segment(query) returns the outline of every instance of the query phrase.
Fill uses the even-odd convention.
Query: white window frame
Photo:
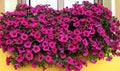
[[[64,8],[64,0],[57,0],[57,9],[60,10]],[[94,2],[96,1],[98,0],[94,0]],[[30,2],[29,4],[31,4]],[[27,2],[26,1],[26,3],[27,3]]]

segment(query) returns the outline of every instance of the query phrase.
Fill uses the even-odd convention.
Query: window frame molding
[[[60,10],[64,8],[64,0],[57,0],[57,9]],[[101,2],[99,3],[103,4],[103,0],[94,0],[94,4],[95,3]],[[18,0],[18,3],[26,3],[26,0]],[[29,7],[31,4],[31,0],[29,0]]]

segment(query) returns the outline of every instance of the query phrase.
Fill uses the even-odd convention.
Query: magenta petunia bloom
[[[72,71],[72,68],[70,66],[66,66],[65,69],[67,71]]]
[[[35,61],[32,62],[32,67],[35,68],[37,67],[37,62]]]
[[[45,59],[47,61],[45,62],[52,63],[53,61],[53,60],[51,56],[47,55]]]
[[[54,54],[56,54],[58,50],[56,49],[58,48],[53,48],[51,49]]]
[[[83,56],[86,56],[84,57],[88,56],[89,53],[87,48],[85,48],[84,51]]]
[[[20,63],[21,62],[24,60],[24,56],[20,55],[17,57],[16,56],[16,61]]]
[[[24,43],[24,47],[27,48],[31,48],[32,42],[28,41]]]
[[[10,32],[10,36],[13,38],[16,38],[18,36],[18,32],[14,30]]]
[[[25,56],[28,61],[33,60],[33,54],[31,53],[27,53],[26,56]]]
[[[23,40],[27,40],[28,39],[28,35],[24,33],[21,34],[21,39]]]
[[[39,39],[41,38],[41,36],[39,32],[35,32],[35,34],[33,34],[34,38]]]
[[[66,58],[66,54],[64,53],[60,53],[60,57],[63,59]]]
[[[61,42],[67,42],[68,40],[68,36],[64,36],[61,38]]]
[[[74,66],[78,69],[81,70],[82,68],[82,64],[83,63],[79,62]]]
[[[15,50],[14,47],[8,47],[7,51],[10,53],[14,51]]]
[[[83,33],[79,30],[79,29],[75,29],[74,31],[74,35],[79,35]]]
[[[45,51],[49,51],[50,49],[50,47],[43,47],[44,52]]]
[[[98,57],[102,59],[104,58],[104,52],[99,52]]]
[[[56,48],[56,42],[51,41],[50,43],[49,41],[49,47],[54,48]]]
[[[10,65],[10,64],[12,57],[13,56],[10,56],[6,58],[6,65]]]
[[[111,55],[110,57],[109,55],[106,59],[106,61],[111,61],[112,59]]]
[[[17,47],[18,51],[20,54],[25,52],[25,49],[22,47]]]
[[[89,44],[87,40],[88,39],[83,39],[82,41],[85,46],[87,47]]]
[[[112,32],[117,32],[119,29],[116,27],[111,27],[110,30]]]
[[[44,39],[45,38],[41,37],[37,39],[37,42],[41,43],[42,41],[43,43]]]
[[[79,40],[78,38],[73,38],[72,41],[73,44],[78,44]]]
[[[94,59],[93,59],[90,61],[94,64],[98,61]]]
[[[20,67],[20,64],[15,64],[14,67],[15,71],[16,70]]]
[[[9,45],[13,43],[13,40],[9,40],[11,39],[7,40],[6,41],[6,45]]]
[[[90,36],[90,32],[85,30],[83,33],[83,36],[89,37]]]
[[[23,43],[23,39],[22,41],[19,37],[17,40],[17,44],[22,44]]]
[[[75,50],[75,46],[72,44],[68,44],[68,50],[71,51]]]
[[[34,52],[35,53],[41,52],[39,51],[41,50],[39,46],[35,45],[35,47],[34,45],[32,49]]]
[[[67,60],[67,63],[72,65],[73,63],[73,58],[69,56]]]
[[[48,45],[48,41],[43,41],[42,46],[43,47],[47,47]]]
[[[63,67],[63,64],[59,61],[58,63],[57,61],[57,66],[59,67]]]
[[[44,55],[43,54],[39,54],[38,57],[38,61],[41,62],[44,60]]]

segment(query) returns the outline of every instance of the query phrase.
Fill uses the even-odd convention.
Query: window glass
[[[64,0],[64,7],[73,7],[71,6],[77,2],[78,1],[81,5],[82,3],[82,1],[88,1],[92,3],[94,3],[94,0]]]
[[[57,0],[31,0],[31,6],[35,7],[35,6],[40,4],[45,5],[46,4],[50,4],[50,8],[51,7],[55,9],[57,9]],[[27,0],[26,4],[27,3],[29,6],[29,0]]]

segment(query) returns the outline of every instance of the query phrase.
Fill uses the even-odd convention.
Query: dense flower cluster
[[[97,63],[95,62],[99,59],[103,59],[107,56],[106,60],[109,61],[112,59],[112,55],[115,55],[120,56],[120,52],[117,50],[120,50],[120,33],[119,26],[120,28],[120,23],[116,18],[112,17],[112,12],[108,9],[98,3],[96,4],[92,4],[87,1],[84,1],[83,4],[77,4],[79,3],[74,4],[72,8],[64,8],[61,10],[55,10],[51,8],[50,8],[46,5],[39,5],[35,7],[28,6],[25,4],[19,4],[14,12],[7,12],[0,17],[0,45],[4,53],[5,52],[9,52],[11,56],[6,59],[8,66],[10,63],[14,64],[15,69],[19,68],[18,67],[26,65],[27,63],[31,63],[32,67],[43,66],[44,70],[46,68],[44,67],[45,63],[58,65],[60,67],[64,67],[66,71],[72,71],[73,68],[75,71],[79,71],[82,69],[83,65],[87,66],[86,59],[91,61],[93,63]]]

